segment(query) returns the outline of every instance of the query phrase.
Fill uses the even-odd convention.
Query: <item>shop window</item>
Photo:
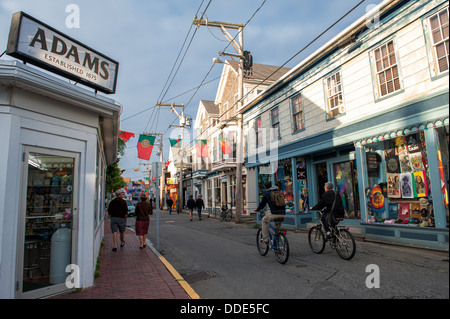
[[[433,15],[429,19],[429,31],[431,35],[431,39],[433,50],[434,59],[435,67],[437,74],[436,75],[440,74],[449,70],[449,9],[448,7]]]
[[[287,159],[278,161],[278,166],[275,175],[275,184],[284,196],[286,205],[286,213],[294,213],[294,204],[293,187],[292,168],[291,159]]]
[[[370,187],[365,191],[368,198],[367,207],[371,217],[368,222],[383,223],[393,223],[419,227],[434,227],[434,218],[431,200],[431,186],[428,168],[428,161],[425,137],[423,132],[402,136],[373,144],[366,150],[369,182]],[[382,155],[380,161],[373,153]]]
[[[345,109],[343,101],[343,93],[341,79],[341,75],[340,71],[339,71],[326,78],[325,82],[327,99],[327,118],[330,119],[335,117],[345,112]]]
[[[309,210],[309,202],[307,184],[306,162],[304,158],[297,158],[296,160],[297,170],[296,168],[297,180],[297,188],[300,194],[299,199],[298,208],[299,206],[299,212],[302,213],[307,213]]]
[[[219,178],[214,178],[213,180],[213,184],[214,188],[213,191],[214,191],[213,195],[214,200],[214,204],[216,207],[220,207],[221,203],[221,179]]]
[[[66,278],[65,267],[71,263],[71,246],[73,214],[74,168],[75,162],[74,158],[35,153],[29,153],[28,159],[25,228],[23,260],[23,292],[44,288],[53,285],[65,283]]]
[[[291,99],[291,104],[293,120],[293,132],[295,132],[304,129],[304,117],[303,110],[302,95],[300,94]]]
[[[210,179],[206,181],[207,195],[207,205],[208,207],[212,207],[213,197],[212,180],[210,180]]]
[[[274,134],[273,138],[276,140],[281,138],[280,126],[279,113],[279,107],[276,107],[270,111],[271,117],[271,124]]]
[[[398,65],[395,53],[394,44],[393,40],[392,40],[382,45],[373,51],[373,56],[375,67],[378,92],[378,97],[382,97],[401,89]]]

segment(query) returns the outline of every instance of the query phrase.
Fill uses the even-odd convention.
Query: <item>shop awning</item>
[[[433,128],[437,128],[449,125],[449,117],[441,119],[412,126],[397,130],[386,132],[360,140],[354,142],[355,147],[363,145],[366,145],[383,141],[396,138],[401,136],[405,136],[414,133]]]

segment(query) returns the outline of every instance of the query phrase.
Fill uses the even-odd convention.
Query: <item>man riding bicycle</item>
[[[325,192],[319,202],[314,206],[309,209],[314,210],[319,210],[326,207],[326,210],[322,217],[322,222],[325,228],[327,238],[331,233],[329,228],[330,224],[336,224],[336,218],[344,218],[345,212],[342,201],[341,197],[336,194],[333,190],[335,186],[330,182],[325,183]]]
[[[262,220],[262,239],[265,245],[269,242],[268,233],[268,223],[275,220],[275,224],[277,228],[281,226],[281,224],[285,217],[285,206],[277,206],[273,200],[270,193],[279,191],[277,186],[272,187],[272,183],[269,181],[267,181],[264,186],[266,191],[264,192],[263,197],[258,207],[255,212],[261,211],[259,210],[263,209],[268,203],[270,208],[270,212],[265,214]]]

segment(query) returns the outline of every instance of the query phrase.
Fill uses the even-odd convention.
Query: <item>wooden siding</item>
[[[428,17],[430,12],[439,7],[445,8],[445,1],[428,1],[423,0],[408,2],[396,12],[392,13],[382,21],[377,29],[366,31],[359,38],[362,43],[360,49],[348,54],[348,47],[337,51],[318,65],[306,71],[275,94],[263,100],[253,108],[244,113],[244,121],[251,130],[255,118],[261,116],[263,126],[266,130],[266,138],[269,142],[270,110],[274,107],[279,106],[281,133],[280,146],[332,129],[337,129],[341,126],[354,122],[361,121],[375,114],[392,109],[401,104],[448,89],[448,70],[445,76],[432,79],[429,53],[433,52],[427,46],[424,32],[429,32],[423,26],[423,21]],[[372,62],[372,52],[375,48],[389,40],[393,40],[400,75],[401,89],[384,97],[378,98],[375,68]],[[326,94],[324,78],[337,70],[341,72],[345,113],[335,118],[327,120],[326,111]],[[290,99],[300,92],[303,96],[303,113],[305,124],[305,129],[298,132],[293,132],[292,114]]]

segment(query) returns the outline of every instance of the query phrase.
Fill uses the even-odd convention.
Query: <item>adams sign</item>
[[[7,49],[7,54],[38,66],[65,77],[83,84],[100,91],[109,94],[115,93],[116,87],[119,63],[69,37],[49,26],[22,12],[13,14]]]

